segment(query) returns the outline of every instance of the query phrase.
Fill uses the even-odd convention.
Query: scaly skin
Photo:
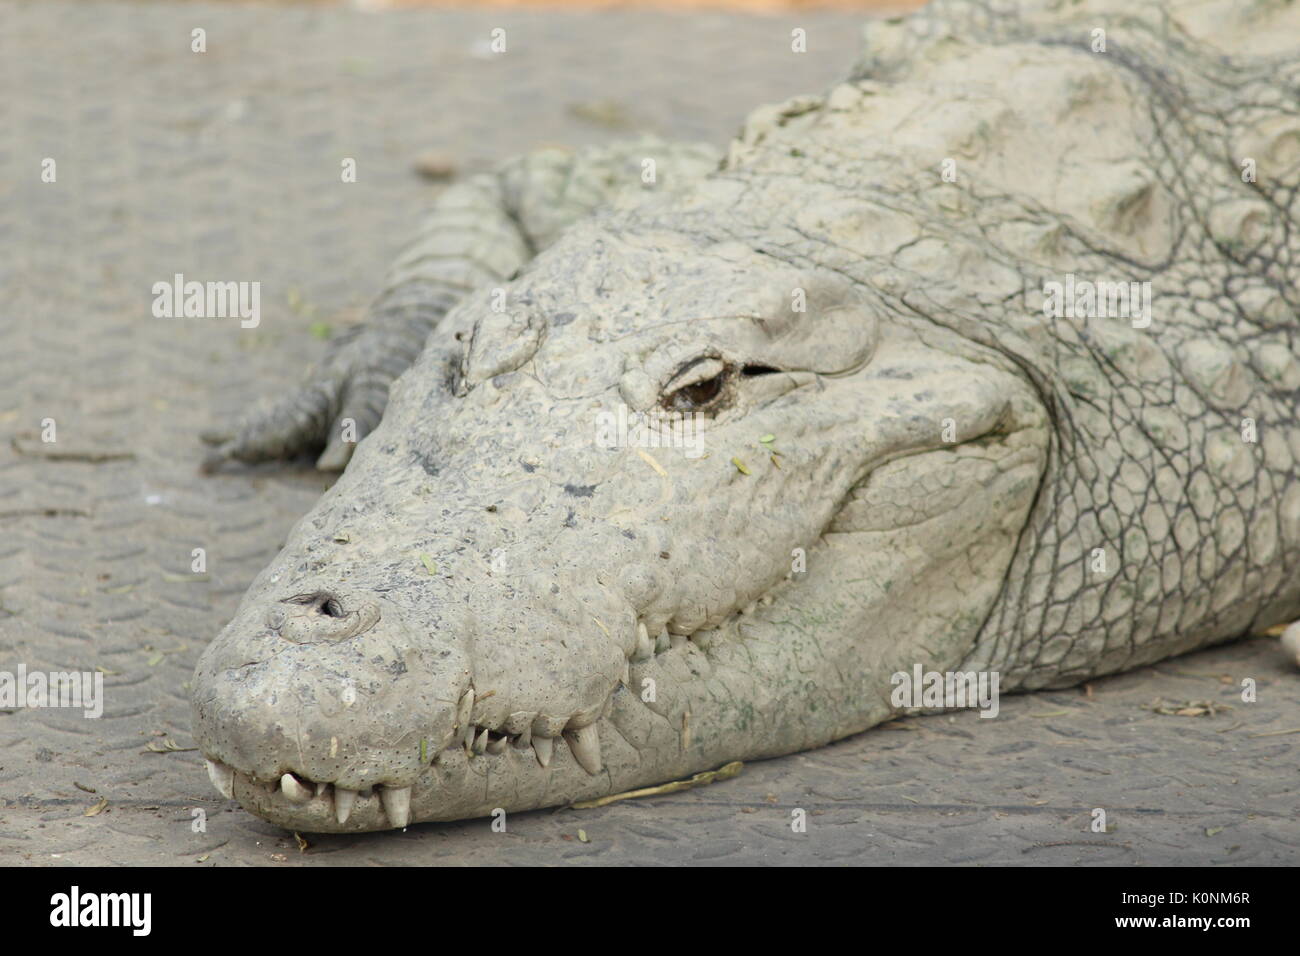
[[[193,684],[195,734],[217,781],[253,813],[300,831],[367,830],[561,804],[676,778],[729,761],[791,753],[858,732],[895,714],[889,677],[897,671],[999,671],[1002,690],[1065,686],[1289,621],[1300,612],[1300,457],[1296,197],[1300,176],[1300,57],[1279,52],[1300,35],[1297,5],[1176,3],[1150,11],[1125,2],[1001,5],[950,2],[868,31],[868,56],[846,84],[754,113],[717,172],[648,199],[619,202],[565,230],[508,285],[505,313],[481,287],[436,322],[417,361],[391,388],[382,422],[249,591],[234,620],[201,657]],[[1044,282],[1152,282],[1152,323],[1043,314]],[[688,407],[704,414],[703,449],[604,447],[598,414]],[[1091,51],[1094,28],[1107,30],[1107,53]]]

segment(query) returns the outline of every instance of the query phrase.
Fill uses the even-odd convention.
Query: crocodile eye
[[[669,384],[661,403],[666,410],[678,412],[711,411],[725,402],[728,391],[727,387],[735,368],[715,358],[701,358],[693,361],[678,371]]]
[[[669,396],[671,407],[676,410],[696,409],[713,402],[721,393],[724,383],[724,374],[719,374],[707,380],[680,388]]]

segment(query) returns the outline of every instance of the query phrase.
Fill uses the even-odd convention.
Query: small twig
[[[18,455],[42,458],[53,461],[71,461],[93,463],[99,463],[118,460],[133,460],[137,457],[133,451],[109,451],[75,450],[64,451],[27,449],[23,446],[17,434],[11,438],[11,446]]]
[[[9,510],[0,512],[0,519],[31,516],[52,517],[68,516],[73,517],[93,517],[90,513],[81,509],[48,507],[41,508],[37,508]]]
[[[727,764],[717,770],[698,773],[688,779],[675,781],[662,785],[634,790],[606,796],[591,800],[575,802],[569,805],[571,809],[592,809],[625,800],[657,795],[669,794],[731,778],[739,774],[743,767],[743,762],[738,761]]]
[[[144,752],[164,754],[169,753],[192,752],[196,751],[200,748],[194,747],[186,748],[177,746],[169,737],[160,744],[156,741],[151,741],[147,744]]]
[[[1058,841],[1060,842],[1042,843],[1035,843],[1028,847],[1022,849],[1021,853],[1027,853],[1035,849],[1042,848],[1048,848],[1064,846],[1080,846],[1114,848],[1127,848],[1128,844],[1110,843],[1105,843],[1098,841]]]

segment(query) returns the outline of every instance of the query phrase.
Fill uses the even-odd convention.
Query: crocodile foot
[[[304,383],[274,401],[253,408],[228,430],[212,429],[199,435],[211,447],[199,467],[208,474],[233,461],[248,464],[288,459],[307,452],[320,451],[315,468],[329,472],[341,471],[348,463],[356,443],[377,426],[387,401],[389,377],[364,373],[364,364],[352,361],[355,342],[348,342],[334,352],[321,370]]]

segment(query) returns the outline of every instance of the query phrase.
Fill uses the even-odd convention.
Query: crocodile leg
[[[335,344],[322,366],[307,381],[269,405],[258,406],[237,423],[233,434],[205,433],[203,439],[215,445],[202,464],[207,472],[230,460],[249,463],[286,458],[324,446],[316,467],[329,472],[344,468],[355,444],[377,425],[386,404],[389,384],[416,359],[428,334],[452,306],[474,287],[507,279],[532,256],[530,246],[506,204],[500,176],[489,173],[453,186],[440,196],[415,240],[392,267],[383,291],[371,305],[366,325]]]
[[[227,461],[250,463],[289,458],[324,446],[316,467],[326,472],[344,469],[356,444],[377,425],[387,403],[389,384],[414,362],[430,333],[452,307],[472,291],[505,282],[568,227],[620,194],[682,182],[703,174],[718,162],[714,150],[696,145],[674,145],[647,139],[574,151],[548,147],[515,157],[496,170],[454,185],[439,196],[415,239],[391,266],[382,291],[371,306],[367,323],[347,338],[338,340],[320,369],[289,394],[249,412],[230,433],[206,432],[201,437],[214,447],[203,461],[203,471],[213,471]],[[656,174],[648,184],[643,170],[652,158]]]

